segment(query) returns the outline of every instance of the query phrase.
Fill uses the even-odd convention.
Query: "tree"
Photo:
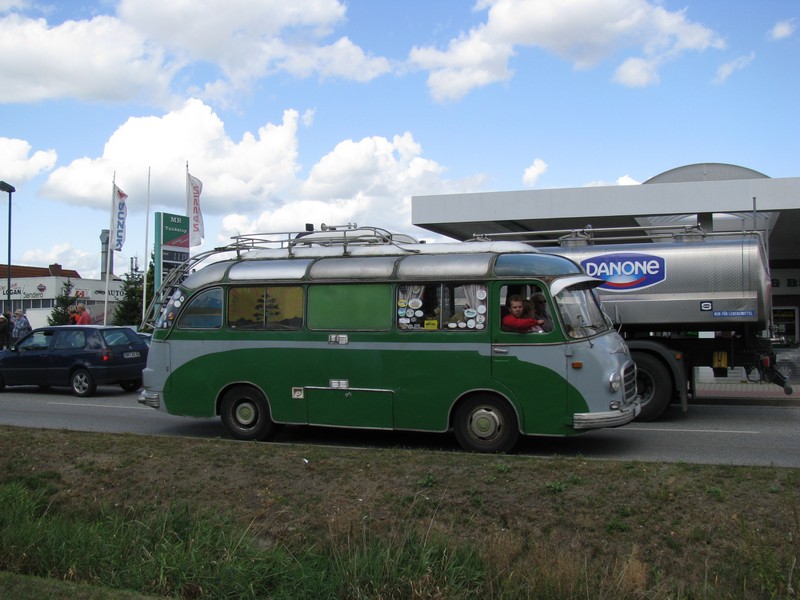
[[[64,325],[68,324],[68,308],[73,302],[71,295],[72,290],[74,286],[68,278],[62,285],[62,288],[59,294],[55,299],[55,304],[48,318],[48,325]]]
[[[122,298],[116,305],[112,322],[116,325],[138,325],[142,319],[142,295],[143,275],[139,272],[130,272],[123,275],[122,294]]]

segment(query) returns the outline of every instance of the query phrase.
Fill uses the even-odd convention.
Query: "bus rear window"
[[[242,330],[296,330],[302,328],[303,318],[303,288],[299,286],[262,286],[233,287],[229,290],[228,301],[228,328]]]

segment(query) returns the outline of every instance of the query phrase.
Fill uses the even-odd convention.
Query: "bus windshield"
[[[564,325],[566,333],[572,338],[587,338],[608,331],[610,326],[603,314],[592,290],[578,287],[568,287],[559,292],[555,297],[556,303]]]

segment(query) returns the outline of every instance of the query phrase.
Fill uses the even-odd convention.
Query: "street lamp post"
[[[7,192],[8,194],[8,242],[7,275],[7,311],[11,313],[11,233],[12,211],[12,194],[16,191],[14,186],[9,184],[4,181],[0,181],[0,191]]]

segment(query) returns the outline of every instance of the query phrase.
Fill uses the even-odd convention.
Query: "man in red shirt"
[[[508,300],[508,314],[502,319],[501,328],[505,331],[515,331],[521,333],[525,333],[533,331],[541,331],[540,326],[545,322],[540,320],[526,317],[523,316],[524,310],[524,302],[522,297],[518,295],[511,295]]]
[[[84,304],[78,304],[77,309],[78,314],[77,325],[88,325],[92,324],[91,317],[89,313]]]

